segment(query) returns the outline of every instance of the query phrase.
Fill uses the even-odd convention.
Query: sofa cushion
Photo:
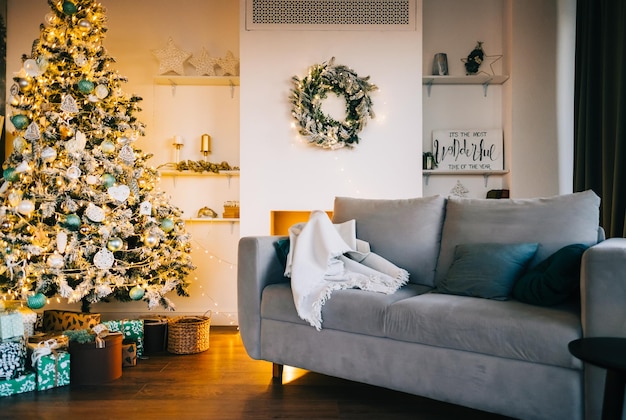
[[[589,246],[582,244],[573,244],[562,248],[527,272],[515,282],[512,292],[513,298],[523,302],[538,305],[555,305],[563,302],[572,296],[578,295],[580,288],[580,272],[582,255]]]
[[[531,268],[561,248],[572,243],[595,244],[598,238],[599,212],[600,199],[592,190],[584,192],[537,199],[510,199],[498,200],[449,197],[446,208],[446,216],[443,226],[441,241],[441,248],[437,265],[436,277],[438,281],[444,278],[453,260],[455,247],[460,244],[493,242],[512,243],[537,242],[539,247],[529,267]]]
[[[568,352],[567,343],[582,336],[579,312],[577,305],[565,305],[557,307],[538,307],[512,300],[502,301],[433,293],[429,293],[393,303],[388,309],[386,316],[386,333],[388,337],[399,340],[520,360],[564,367],[580,369],[582,364]]]
[[[440,242],[442,225],[445,207],[445,198],[438,196],[404,199],[366,199],[343,197],[336,197],[334,202],[333,223],[340,223],[352,219],[356,219],[356,230],[357,238],[369,242],[372,251],[387,259],[410,273],[409,282],[430,286],[434,286],[434,274]]]
[[[485,244],[461,244],[456,246],[454,260],[445,277],[437,283],[437,292],[501,300],[509,299],[514,283],[521,277],[528,263],[537,251],[538,243],[509,244],[487,243]]]
[[[330,299],[326,301],[322,309],[322,329],[333,329],[383,337],[384,335],[385,312],[391,303],[427,292],[432,289],[423,285],[407,284],[391,295],[354,289],[334,291]],[[310,325],[305,321],[299,318],[295,308],[292,291],[289,283],[280,283],[266,286],[263,291],[261,305],[261,318]]]

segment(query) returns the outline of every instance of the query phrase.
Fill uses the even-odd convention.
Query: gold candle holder
[[[210,152],[211,154],[211,139],[210,135],[204,133],[201,137],[201,153],[203,153],[205,162],[207,161],[207,157]]]
[[[181,136],[174,136],[173,139],[173,144],[175,148],[175,162],[178,164],[180,160],[180,149],[184,146],[184,142]]]

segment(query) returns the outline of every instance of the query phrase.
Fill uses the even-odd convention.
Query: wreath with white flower
[[[295,75],[292,79],[294,86],[291,97],[292,109],[292,114],[299,126],[299,133],[306,138],[309,143],[328,149],[337,149],[345,146],[354,147],[359,141],[358,133],[365,127],[368,119],[375,116],[372,107],[372,101],[369,94],[378,88],[369,82],[369,77],[360,77],[351,69],[343,65],[334,65],[334,57],[327,63],[317,64],[310,67],[307,76],[302,79]],[[346,103],[346,116],[343,121],[339,121],[324,113],[322,109],[323,100],[327,98],[329,91],[344,98]]]

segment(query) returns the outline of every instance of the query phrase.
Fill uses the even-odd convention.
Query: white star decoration
[[[219,58],[210,57],[208,53],[204,47],[199,57],[195,57],[189,59],[189,63],[193,65],[196,69],[197,74],[199,75],[216,76],[215,66],[219,64],[220,60]]]
[[[232,52],[229,50],[224,58],[219,59],[219,65],[222,69],[224,75],[238,76],[238,68],[239,60],[235,58]]]
[[[174,43],[171,37],[168,40],[166,47],[152,51],[154,55],[160,62],[159,73],[161,74],[165,74],[169,72],[173,72],[184,76],[184,62],[190,58],[192,54],[177,47]]]

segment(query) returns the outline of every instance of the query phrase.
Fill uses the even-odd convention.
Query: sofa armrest
[[[626,238],[611,238],[590,248],[583,254],[581,272],[581,316],[583,332],[583,336],[587,337],[600,336],[607,336],[626,337]]]
[[[583,254],[581,270],[581,318],[584,337],[610,336],[615,337],[626,337],[626,238],[611,238],[591,247]],[[601,415],[605,374],[605,370],[586,363],[585,368],[585,419],[599,419]]]
[[[275,247],[276,242],[286,237],[278,236],[251,236],[240,239],[238,247],[238,265],[237,284],[238,318],[240,333],[245,348],[250,357],[257,359],[261,358],[260,338],[261,334],[261,297],[264,287],[270,284],[290,281],[284,275],[284,267],[279,260]]]

